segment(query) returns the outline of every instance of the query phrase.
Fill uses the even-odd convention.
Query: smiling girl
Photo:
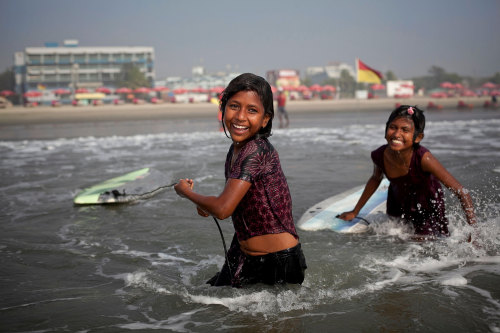
[[[223,128],[227,136],[233,141],[227,156],[225,166],[226,183],[222,193],[217,196],[204,196],[193,191],[193,181],[189,179],[181,179],[175,187],[176,192],[196,204],[198,212],[202,217],[213,216],[219,219],[231,217],[236,231],[224,265],[221,271],[207,282],[215,286],[227,285],[238,286],[262,282],[267,284],[284,283],[303,283],[306,264],[292,216],[292,202],[287,182],[282,170],[278,154],[267,138],[271,135],[272,121],[274,116],[273,97],[270,85],[262,78],[253,74],[247,73],[234,78],[223,92],[220,104]]]
[[[385,137],[387,144],[380,147],[370,154],[374,163],[374,169],[357,204],[352,211],[340,214],[340,219],[351,220],[358,215],[361,209],[378,187],[384,175],[390,180],[387,202],[387,214],[401,219],[412,224],[417,235],[426,238],[449,236],[448,223],[445,213],[444,193],[441,187],[441,183],[453,192],[459,198],[468,223],[473,226],[476,222],[472,201],[468,192],[440,163],[426,148],[419,144],[424,136],[425,118],[422,110],[414,106],[402,105],[392,112],[386,124]]]

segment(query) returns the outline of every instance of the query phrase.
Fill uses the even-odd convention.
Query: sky
[[[152,46],[155,50],[155,68],[157,81],[169,76],[191,77],[192,66],[204,66],[208,73],[222,71],[251,72],[264,76],[266,71],[277,69],[298,69],[303,77],[306,67],[327,65],[332,62],[343,62],[354,66],[356,56],[371,67],[384,73],[390,70],[400,79],[428,75],[431,66],[439,66],[447,72],[465,76],[488,77],[500,71],[500,0],[420,0],[416,1],[396,0],[307,0],[256,0],[248,1],[226,0],[0,0],[0,72],[12,67],[14,53],[29,47],[41,47],[46,42],[62,42],[67,39],[77,39],[80,46]]]

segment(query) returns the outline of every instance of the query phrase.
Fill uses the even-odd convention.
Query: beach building
[[[324,81],[330,79],[339,79],[343,70],[346,70],[353,78],[356,77],[354,68],[350,65],[342,62],[332,62],[325,66],[306,67],[306,76],[312,84],[323,84]]]
[[[39,91],[61,89],[68,89],[72,91],[79,89],[94,89],[98,87],[104,87],[115,88],[115,82],[119,75],[123,65],[132,63],[138,67],[150,81],[154,82],[155,75],[154,66],[154,47],[132,46],[83,47],[79,45],[77,40],[65,40],[62,46],[57,43],[45,43],[44,47],[27,47],[24,51],[14,53],[14,64],[16,87],[16,93],[21,94],[28,91]]]
[[[270,70],[266,72],[266,79],[271,85],[279,88],[282,87],[298,87],[300,84],[300,74],[298,70],[292,69],[280,69],[276,70]]]

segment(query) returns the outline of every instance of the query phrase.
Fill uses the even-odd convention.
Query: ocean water
[[[120,206],[73,206],[72,199],[80,189],[109,178],[147,166],[156,168],[175,180],[187,177],[195,179],[195,189],[205,194],[218,194],[224,185],[223,165],[230,142],[217,128],[214,118],[200,121],[170,121],[99,124],[87,135],[80,135],[78,123],[62,125],[65,138],[0,141],[0,220],[0,332],[122,332],[126,331],[205,332],[374,332],[500,332],[500,112],[478,110],[468,111],[449,110],[440,112],[427,112],[427,125],[423,143],[472,194],[479,222],[477,247],[463,241],[470,231],[457,199],[447,192],[447,210],[452,236],[443,240],[424,243],[411,241],[409,231],[384,219],[374,222],[369,232],[359,235],[343,235],[328,231],[298,231],[309,268],[302,286],[273,286],[257,285],[242,289],[208,287],[204,282],[219,270],[225,258],[218,230],[212,219],[199,217],[194,205],[169,190],[147,200]],[[291,114],[291,129],[276,130],[270,140],[278,151],[292,193],[294,219],[298,219],[312,204],[366,182],[372,171],[370,152],[385,142],[383,135],[387,111]],[[232,238],[233,229],[230,220],[220,221],[227,243]],[[23,128],[32,133],[52,132],[51,137],[57,137],[59,128]],[[70,135],[73,126],[78,136]]]

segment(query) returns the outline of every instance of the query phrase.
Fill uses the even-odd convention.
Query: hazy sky
[[[81,46],[151,46],[155,48],[155,66],[158,80],[168,76],[191,76],[191,66],[202,65],[210,72],[231,69],[240,72],[250,71],[263,76],[268,69],[292,68],[303,72],[307,66],[324,66],[330,62],[341,61],[353,65],[356,56],[370,66],[384,73],[390,69],[401,79],[427,74],[430,67],[434,65],[444,68],[447,72],[484,77],[500,71],[500,0],[420,0],[416,1],[392,0],[343,1],[295,0],[255,0],[249,1],[227,0],[82,0],[0,0],[0,72],[13,65],[13,53],[28,47],[43,46],[46,41],[62,42],[66,39],[78,39]]]

